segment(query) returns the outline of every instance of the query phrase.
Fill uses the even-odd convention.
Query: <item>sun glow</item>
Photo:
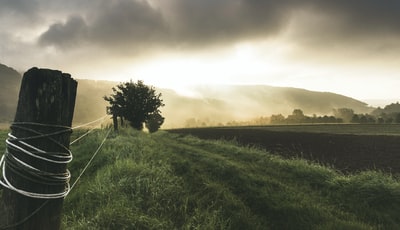
[[[281,73],[285,68],[281,62],[281,54],[274,47],[264,47],[260,51],[260,47],[250,43],[242,43],[236,45],[230,49],[208,53],[198,53],[190,55],[170,54],[151,59],[129,68],[135,77],[142,78],[149,84],[155,85],[159,87],[171,88],[176,90],[185,94],[190,94],[188,89],[193,86],[198,85],[215,85],[238,84],[259,84],[264,83],[266,78],[271,78],[271,80]],[[265,49],[269,49],[269,55],[265,55]]]
[[[299,57],[291,55],[296,47],[279,41],[265,41],[263,42],[244,42],[236,44],[227,49],[208,50],[192,52],[184,52],[170,51],[160,55],[143,58],[128,59],[122,62],[115,62],[111,61],[104,63],[104,67],[97,70],[87,69],[87,76],[95,76],[99,79],[111,79],[118,82],[143,80],[145,84],[152,85],[156,87],[173,89],[178,93],[185,96],[195,97],[199,96],[193,89],[197,86],[222,85],[265,85],[302,88],[310,90],[334,92],[359,99],[364,99],[366,89],[375,98],[384,98],[377,95],[386,95],[386,97],[395,98],[398,92],[395,88],[400,80],[395,80],[382,82],[376,75],[394,76],[390,79],[396,79],[397,71],[388,69],[384,71],[373,66],[344,65],[335,62],[329,63],[318,61],[315,56],[310,60],[307,55]],[[368,82],[364,87],[353,87],[361,82]],[[382,87],[374,87],[378,85]]]

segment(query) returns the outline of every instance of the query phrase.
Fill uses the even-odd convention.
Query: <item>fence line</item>
[[[83,127],[88,126],[92,124],[103,120],[108,117],[110,116],[108,115],[106,115],[102,117],[93,121],[83,124],[73,127],[71,128],[73,129],[77,129]]]
[[[86,132],[82,135],[77,138],[71,142],[70,141],[70,145],[72,145],[80,140],[85,137],[96,129],[98,127],[95,127]]]
[[[80,179],[81,177],[87,169],[91,163],[103,146],[107,139],[112,129],[110,127],[106,135],[103,140],[86,165],[82,171],[72,185],[70,189],[70,191],[72,190]]]
[[[109,116],[107,115],[105,116],[104,116],[100,118],[93,121],[89,122],[85,124],[80,125],[72,128],[73,129],[75,129],[87,126],[93,124],[93,123],[102,122]],[[98,127],[94,127],[88,131],[74,140],[70,142],[70,145],[72,145],[80,140],[95,130]]]

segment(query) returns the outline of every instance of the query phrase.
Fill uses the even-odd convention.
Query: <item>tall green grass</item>
[[[249,147],[242,147],[233,141],[208,141],[188,136],[173,135],[166,132],[150,134],[124,129],[117,135],[113,134],[108,140],[93,162],[64,202],[63,229],[400,229],[400,181],[390,175],[379,172],[369,171],[351,175],[345,175],[330,168],[299,159],[289,160],[278,157],[260,149]],[[105,130],[98,130],[71,147],[74,154],[74,161],[68,166],[73,174],[72,183],[106,134]]]

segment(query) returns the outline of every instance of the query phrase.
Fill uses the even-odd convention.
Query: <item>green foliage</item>
[[[114,115],[118,117],[122,117],[129,121],[132,127],[139,130],[143,130],[143,123],[149,120],[153,114],[160,114],[160,107],[164,106],[163,101],[161,98],[161,94],[157,94],[154,87],[145,85],[142,81],[133,82],[131,81],[117,85],[117,87],[112,88],[113,93],[110,97],[105,96],[104,99],[110,103],[110,107],[108,107],[109,113]]]
[[[180,136],[162,132],[158,132],[152,135],[127,129],[122,129],[119,136],[113,136],[108,140],[88,171],[64,202],[63,229],[398,229],[400,225],[399,213],[400,201],[400,182],[391,176],[378,172],[364,172],[353,175],[344,175],[330,168],[308,162],[300,159],[286,160],[254,147],[241,147],[234,141],[207,141],[189,136]],[[105,131],[98,131],[72,147],[76,158],[69,167],[74,175],[78,173],[104,135]]]
[[[352,119],[354,115],[354,113],[353,109],[347,108],[337,108],[339,109],[334,109],[333,112],[335,117],[343,119],[343,120],[345,123],[349,123]]]
[[[158,113],[153,113],[152,115],[151,113],[145,124],[147,129],[148,129],[150,133],[152,133],[156,132],[160,128],[164,121],[164,117],[163,117]]]

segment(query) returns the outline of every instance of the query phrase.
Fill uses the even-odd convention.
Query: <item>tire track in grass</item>
[[[315,192],[310,188],[286,181],[280,181],[283,173],[272,168],[268,168],[268,161],[269,155],[254,151],[249,151],[245,151],[241,148],[219,143],[203,141],[195,138],[179,137],[172,138],[164,136],[159,143],[172,154],[170,158],[171,164],[178,175],[183,177],[191,192],[195,194],[196,199],[210,199],[209,204],[220,205],[224,210],[224,214],[228,216],[234,229],[261,229],[265,228],[298,229],[316,228],[318,226],[326,226],[341,223],[347,227],[352,223],[356,223],[354,216],[348,213],[342,213],[334,210],[323,197],[318,196],[320,192]],[[245,217],[236,213],[248,213]],[[251,222],[260,224],[255,226],[250,226]]]

